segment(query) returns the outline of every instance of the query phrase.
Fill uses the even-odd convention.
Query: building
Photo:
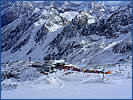
[[[65,64],[65,61],[63,60],[55,60],[53,61],[53,65],[54,65],[56,69],[63,69]]]
[[[55,66],[51,64],[47,63],[46,63],[42,65],[42,70],[40,71],[47,72],[54,72]]]

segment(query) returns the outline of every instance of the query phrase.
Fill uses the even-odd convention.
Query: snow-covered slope
[[[83,1],[79,2],[73,1],[61,1],[57,2],[51,1],[52,2],[44,1],[33,1],[27,2],[29,1],[19,2],[21,1],[13,2],[8,2],[4,1],[6,2],[2,2],[2,10],[1,14],[2,20],[2,30],[1,28],[2,34],[2,62],[4,63],[13,61],[18,60],[28,60],[29,57],[32,57],[32,60],[39,61],[43,62],[43,57],[51,57],[51,59],[65,59],[67,62],[75,64],[79,66],[88,66],[88,64],[92,64],[97,63],[97,64],[110,63],[117,63],[121,59],[126,59],[131,56],[132,46],[132,39],[131,35],[132,23],[132,6],[130,1],[122,5],[122,1],[115,5],[112,5],[112,2],[89,2]],[[102,57],[102,62],[98,59]]]
[[[112,83],[103,83],[101,82],[97,83],[91,82],[93,83],[83,84],[77,84],[77,80],[76,82],[65,82],[65,87],[61,88],[55,88],[49,89],[41,87],[41,84],[37,85],[36,86],[35,88],[33,85],[33,88],[29,87],[23,87],[15,90],[9,91],[2,91],[2,99],[39,99],[37,98],[42,99],[65,99],[63,98],[68,99],[131,99],[132,97],[132,83],[131,85],[132,80],[117,80]],[[43,85],[44,87],[44,82]],[[74,84],[76,85],[73,85]]]
[[[1,52],[1,62],[2,60],[1,69],[1,82],[2,94],[1,92],[2,99],[70,99],[132,99],[132,2],[130,1],[71,1],[11,1],[13,2],[6,1],[2,1],[1,10]],[[38,68],[30,67],[31,63],[36,63],[43,64],[45,59],[64,59],[68,64],[70,63],[75,65],[83,70],[90,69],[95,70],[106,71],[110,70],[111,74],[100,74],[94,73],[78,72],[70,70],[60,70],[56,69],[55,73],[50,73],[46,75],[39,70],[44,70],[44,68]],[[31,62],[29,61],[31,56]]]
[[[45,75],[40,73],[35,69],[31,67],[28,67],[28,66],[30,62],[20,61],[15,62],[11,63],[5,67],[2,64],[2,74],[6,78],[1,82],[2,92],[2,99],[39,99],[65,99],[63,98],[72,99],[100,99],[131,99],[132,95],[132,76],[131,71],[132,73],[132,68],[130,63],[123,64],[110,67],[106,68],[106,70],[110,70],[112,74],[108,75],[105,74],[105,77],[103,81],[102,77],[103,79],[103,74],[90,73],[76,72],[69,70],[70,74],[64,74],[66,73],[62,70],[58,70],[56,71],[58,72],[49,74],[49,77]],[[8,73],[4,75],[5,69]],[[102,67],[101,69],[98,70],[102,70]],[[118,68],[120,67],[121,69]]]

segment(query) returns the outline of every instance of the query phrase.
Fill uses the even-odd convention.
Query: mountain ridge
[[[9,24],[2,27],[2,62],[6,62],[10,60],[25,59],[26,61],[30,57],[36,58],[36,60],[41,59],[42,62],[44,57],[51,57],[51,59],[64,59],[70,63],[79,64],[84,64],[86,65],[90,63],[102,63],[97,61],[92,62],[91,56],[97,55],[105,48],[112,43],[112,44],[118,41],[124,37],[124,33],[127,37],[131,35],[132,21],[132,16],[131,12],[132,6],[130,3],[123,8],[122,9],[117,6],[115,10],[112,12],[111,8],[107,7],[105,3],[88,2],[89,4],[93,4],[90,8],[77,10],[71,10],[76,6],[80,8],[79,3],[75,4],[71,2],[58,2],[59,3],[52,2],[48,2],[48,6],[44,5],[39,2],[17,2],[16,6],[9,3],[9,8],[12,7],[11,11],[17,10],[20,11],[18,19],[16,16],[14,21],[9,23]],[[123,59],[126,59],[125,55],[130,56],[132,49],[131,44],[127,42],[131,40],[131,36],[125,44],[127,44],[127,49],[122,50],[122,52],[125,52],[123,55]],[[122,54],[121,52],[117,52],[118,46],[116,48],[115,44],[110,51],[112,58]],[[63,3],[63,7],[59,7],[61,3]],[[21,11],[19,10],[19,6],[22,7]],[[2,9],[3,13],[4,13],[4,5]],[[81,2],[83,6],[86,3]],[[23,11],[27,11],[22,15]],[[122,58],[118,57],[118,61]],[[99,11],[95,11],[96,8]],[[89,7],[88,5],[85,6]],[[9,12],[10,10],[5,13]],[[119,54],[116,56],[114,55]],[[128,52],[128,54],[125,53]],[[5,56],[8,55],[8,57]],[[95,56],[93,59],[94,60]]]

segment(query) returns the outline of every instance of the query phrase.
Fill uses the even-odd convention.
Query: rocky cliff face
[[[59,2],[55,2],[49,2],[13,2],[3,3],[2,10],[2,16],[1,14],[2,22],[2,63],[12,59],[12,60],[23,59],[21,58],[27,59],[31,56],[37,60],[49,57],[52,59],[64,59],[69,62],[79,65],[83,65],[98,63],[116,63],[121,59],[125,59],[131,55],[132,49],[132,38],[131,34],[132,26],[132,6],[130,3],[123,7],[117,7],[112,11],[111,5],[110,8],[103,3],[89,2],[90,3],[82,2],[65,2],[67,1]],[[107,60],[99,61],[101,57]],[[93,10],[98,7],[97,11]],[[7,22],[3,23],[5,19]],[[88,6],[89,3],[92,6]],[[3,11],[8,10],[5,12]],[[77,7],[77,9],[74,8]],[[115,61],[112,60],[115,59]]]
[[[86,12],[79,13],[71,22],[71,23],[64,27],[64,28],[60,34],[52,41],[50,46],[51,50],[51,51],[48,52],[52,55],[50,56],[56,56],[60,58],[68,59],[68,61],[76,62],[76,63],[83,60],[83,59],[87,61],[85,62],[89,62],[90,58],[96,55],[98,56],[99,55],[101,51],[103,51],[102,53],[107,52],[103,50],[107,47],[109,48],[107,49],[114,49],[109,52],[111,52],[119,54],[117,53],[119,53],[123,54],[127,52],[131,54],[132,48],[130,43],[127,42],[131,41],[131,38],[132,20],[131,21],[132,18],[130,10],[131,10],[131,7],[127,6],[129,7],[125,7],[125,9],[120,10],[112,14],[107,20],[103,19],[99,19],[97,22],[90,24],[91,23],[88,24],[89,19],[88,15],[90,15]],[[124,40],[119,41],[119,40],[123,34],[127,35],[127,38]],[[113,44],[113,42],[118,42],[118,44]],[[108,47],[108,46],[112,44],[112,46]],[[53,49],[56,49],[56,51],[53,51]],[[120,52],[116,52],[119,50],[120,50]],[[95,38],[97,37],[98,39]],[[109,41],[111,42],[106,42]]]

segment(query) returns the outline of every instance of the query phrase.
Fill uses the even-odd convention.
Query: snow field
[[[2,85],[2,99],[65,99],[114,99],[131,99],[132,97],[132,77],[131,75],[128,79],[127,74],[128,72],[132,73],[132,68],[130,63],[126,63],[128,64],[121,64],[120,67],[123,71],[119,72],[119,68],[117,65],[113,67],[109,67],[105,70],[111,70],[111,74],[109,75],[105,74],[105,78],[103,80],[103,74],[87,73],[72,71],[57,70],[57,72],[56,73],[52,73],[47,76],[45,75],[41,75],[35,78],[34,75],[30,75],[33,77],[32,78],[31,80],[26,78],[28,74],[29,73],[34,74],[35,72],[32,70],[27,70],[25,71],[23,70],[20,75],[23,76],[19,78],[24,81],[19,81],[12,79],[6,79],[2,82],[1,87]],[[18,68],[22,69],[27,68],[29,62],[19,61],[15,63],[11,63],[13,64],[7,69],[13,68],[17,68],[18,65],[22,65],[20,66]],[[65,74],[68,73],[69,71],[69,74]]]
[[[131,99],[132,95],[132,90],[131,79],[127,80],[116,80],[111,83],[101,82],[99,81],[89,82],[82,84],[80,82],[76,81],[64,81],[64,86],[61,88],[44,88],[44,85],[47,85],[45,84],[43,84],[43,88],[41,84],[36,84],[35,87],[27,87],[20,88],[10,91],[2,91],[2,98],[22,99],[42,99],[64,99],[62,98],[69,99],[104,99]],[[53,81],[51,82],[55,82],[54,85],[57,82]]]

